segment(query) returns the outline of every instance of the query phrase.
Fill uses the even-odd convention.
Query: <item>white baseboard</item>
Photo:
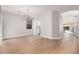
[[[12,38],[19,37],[25,36],[29,36],[34,35],[32,34],[30,35],[19,35],[15,36],[3,37],[2,39]]]
[[[40,36],[46,38],[51,39],[62,39],[62,37],[51,37],[42,35]]]
[[[32,34],[30,35],[20,35],[7,37],[3,37],[2,39],[12,38],[24,36],[29,36],[34,35]],[[62,39],[62,37],[53,37],[41,35],[39,36],[50,39]]]

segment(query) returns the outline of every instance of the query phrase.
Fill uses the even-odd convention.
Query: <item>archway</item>
[[[77,24],[78,20],[77,17],[79,14],[79,10],[70,10],[72,11],[68,11],[61,14],[60,23],[60,30],[62,33],[69,32],[73,33],[77,33],[78,28],[77,30],[78,22]]]

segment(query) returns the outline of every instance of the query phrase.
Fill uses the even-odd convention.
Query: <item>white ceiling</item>
[[[2,11],[6,11],[18,14],[22,15],[25,14],[26,10],[29,9],[30,9],[31,14],[34,16],[40,16],[44,13],[52,10],[53,11],[55,11],[56,10],[61,12],[62,13],[66,11],[73,10],[79,10],[79,6],[77,5],[72,6],[74,5],[2,5],[1,7]]]
[[[74,17],[79,15],[79,10],[73,10],[71,11],[65,12],[62,14],[63,18],[63,23],[66,24],[70,24],[68,23],[72,24],[75,24],[76,22],[76,17]]]
[[[65,17],[69,17],[72,16],[73,17],[79,15],[79,10],[72,10],[70,11],[65,12],[61,15],[64,17],[65,15]]]

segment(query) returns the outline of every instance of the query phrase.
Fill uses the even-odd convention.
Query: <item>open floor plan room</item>
[[[3,42],[1,46],[1,51],[0,49],[1,53],[5,53],[20,54],[30,54],[28,53],[33,54],[70,54],[68,53],[72,54],[75,53],[79,53],[79,40],[78,42],[79,38],[73,37],[72,39],[72,37],[68,39],[65,40],[65,38],[60,40],[56,39],[51,40],[49,39],[37,36],[31,36],[25,37],[27,36],[23,37],[15,38],[4,40],[3,41]]]
[[[70,5],[1,5],[0,8],[1,8],[0,15],[0,54],[78,54],[79,52],[79,6],[77,5],[72,5],[74,6]]]

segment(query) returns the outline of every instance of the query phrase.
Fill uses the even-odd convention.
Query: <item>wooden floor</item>
[[[38,36],[27,36],[29,37],[26,36],[22,37],[14,38],[3,40],[0,51],[0,53],[5,54],[9,53],[10,54],[75,54],[73,53],[78,54],[79,52],[79,38],[74,35],[71,34],[73,33],[65,33],[63,37],[65,38],[58,40],[60,39],[52,39],[52,40]]]

